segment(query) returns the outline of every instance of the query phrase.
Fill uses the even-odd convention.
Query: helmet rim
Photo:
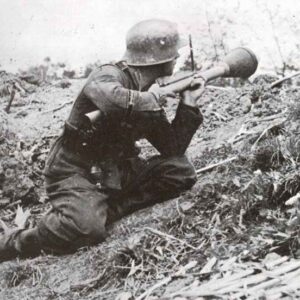
[[[170,62],[179,57],[178,50],[187,45],[187,40],[180,36],[177,29],[177,25],[174,23],[169,21],[158,19],[149,19],[136,24],[128,31],[126,41],[126,50],[123,59],[129,66],[146,66],[157,65]]]

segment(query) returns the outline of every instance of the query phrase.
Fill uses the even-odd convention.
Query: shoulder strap
[[[138,90],[138,82],[136,80],[132,75],[132,73],[131,73],[127,64],[125,61],[120,61],[114,64],[126,75],[126,76],[130,78],[130,79],[133,83],[136,89]]]
[[[125,124],[129,124],[130,117],[132,113],[133,107],[133,95],[130,89],[129,90],[129,97],[128,104],[124,119]],[[129,77],[132,82],[137,86],[135,80],[129,70],[128,66],[125,61],[120,61],[115,64],[125,75]]]
[[[120,61],[115,63],[110,63],[101,65],[101,67],[104,66],[114,66],[118,68],[121,71],[125,78],[130,78],[128,79],[132,82],[136,89],[138,85],[135,79],[132,75],[126,62],[124,61]],[[130,119],[133,109],[133,94],[129,88],[128,103],[127,108],[125,114],[123,122],[123,124],[126,124],[128,128],[130,126],[129,123]]]

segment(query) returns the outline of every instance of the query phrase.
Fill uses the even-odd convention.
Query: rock
[[[28,112],[23,110],[23,111],[18,112],[16,116],[17,117],[24,117],[28,115]]]
[[[253,116],[257,116],[258,117],[262,116],[263,113],[261,109],[257,109],[253,110]]]
[[[4,198],[0,199],[0,207],[1,207],[8,205],[10,203],[10,199],[8,198]]]
[[[39,86],[41,82],[40,83],[40,79],[36,74],[30,73],[27,73],[20,75],[20,78],[28,83]]]
[[[71,86],[71,82],[69,80],[65,79],[62,80],[55,85],[56,87],[60,87],[64,89],[67,88],[69,88]]]
[[[270,84],[277,80],[278,80],[278,76],[276,76],[268,74],[260,74],[262,75],[258,75],[253,81],[253,84],[261,85]]]
[[[250,97],[246,96],[243,96],[240,101],[241,101],[242,106],[242,110],[244,114],[248,113],[251,109],[252,103]]]

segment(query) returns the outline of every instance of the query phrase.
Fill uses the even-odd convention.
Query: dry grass
[[[167,207],[168,214],[146,211],[144,215],[137,214],[131,217],[131,222],[124,220],[121,233],[113,235],[111,239],[102,245],[88,249],[83,249],[72,256],[58,258],[54,263],[47,256],[44,263],[36,261],[29,265],[26,261],[18,263],[7,272],[6,283],[11,293],[22,287],[26,287],[32,295],[45,295],[44,299],[115,299],[118,294],[125,299],[144,299],[149,296],[153,299],[170,298],[178,289],[185,293],[187,288],[196,295],[200,295],[199,286],[214,279],[221,280],[248,268],[255,271],[247,276],[254,276],[258,268],[262,268],[261,261],[269,253],[293,257],[298,255],[299,243],[299,223],[297,207],[286,207],[285,202],[300,191],[299,164],[299,140],[296,122],[298,114],[291,103],[283,103],[277,91],[268,99],[266,91],[262,91],[259,97],[265,99],[259,108],[264,112],[261,117],[253,116],[251,111],[246,116],[240,109],[231,110],[232,115],[237,114],[237,118],[245,118],[246,131],[253,131],[253,134],[239,134],[237,143],[228,141],[217,147],[207,147],[192,159],[197,169],[216,163],[233,156],[238,156],[236,160],[218,166],[200,174],[197,184],[193,189],[176,199],[158,206],[162,210]],[[49,139],[37,145],[34,151],[26,144],[23,152],[28,150],[32,168],[42,168],[43,160],[38,159],[49,146]],[[225,120],[211,117],[200,133],[200,138],[214,133],[213,128],[227,130],[226,125],[231,122],[230,117]],[[290,106],[289,112],[296,118],[290,118],[279,126],[270,127],[270,114],[280,114],[274,107],[278,104],[279,108]],[[228,117],[227,109],[237,104],[238,100],[222,91],[219,95],[218,112],[222,115]],[[70,285],[61,290],[57,289],[58,284],[50,280],[57,274],[56,268],[65,273],[63,279]],[[205,111],[208,119],[214,107]],[[195,299],[183,292],[184,299]],[[258,140],[264,129],[271,128]],[[79,278],[71,279],[66,277],[76,274]],[[250,291],[256,284],[246,286]],[[224,292],[222,297],[226,298],[230,294]],[[71,265],[66,268],[61,266],[66,263]],[[76,264],[72,272],[71,262]],[[228,288],[236,292],[230,283]],[[13,219],[13,214],[8,220]]]

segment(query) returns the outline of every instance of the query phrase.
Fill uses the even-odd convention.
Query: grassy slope
[[[163,283],[152,294],[166,297],[182,287],[194,283],[194,286],[209,279],[209,275],[198,274],[209,258],[216,257],[219,261],[213,268],[211,276],[220,275],[218,270],[223,261],[233,258],[235,262],[259,262],[267,253],[275,251],[282,255],[295,255],[298,245],[297,228],[290,225],[289,220],[295,211],[285,209],[284,202],[299,191],[298,169],[299,161],[298,155],[299,141],[298,135],[299,107],[296,102],[299,97],[299,88],[287,88],[277,89],[271,92],[267,88],[264,79],[256,85],[222,91],[207,91],[202,103],[205,120],[203,127],[197,132],[189,150],[189,154],[197,168],[211,164],[236,155],[238,160],[201,174],[198,182],[192,190],[178,198],[137,213],[122,220],[110,228],[110,236],[106,242],[89,249],[83,249],[72,255],[59,257],[43,256],[33,259],[8,262],[0,265],[0,299],[113,299],[119,294],[126,291],[135,297],[156,283]],[[81,83],[75,81],[71,90],[63,90],[52,88],[34,94],[34,99],[46,102],[37,104],[37,108],[47,109],[56,107],[67,94],[72,98],[77,92]],[[19,125],[23,119],[32,138],[37,137],[42,133],[29,129],[35,126],[30,115],[39,115],[45,134],[55,133],[59,126],[59,122],[52,128],[53,120],[46,114],[39,114],[34,105],[28,115],[18,120]],[[58,120],[63,120],[69,109],[68,105],[56,112]],[[254,101],[260,99],[249,112],[249,100]],[[250,149],[260,136],[256,149]],[[268,126],[272,129],[261,135]],[[275,115],[280,116],[269,120]],[[127,294],[122,294],[125,300]]]

